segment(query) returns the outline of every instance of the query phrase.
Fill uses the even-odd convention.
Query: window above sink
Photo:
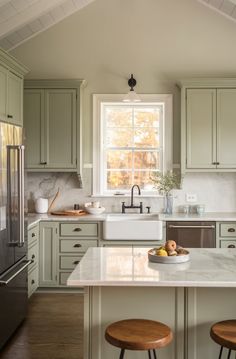
[[[157,194],[150,179],[151,175],[158,171],[162,172],[172,168],[172,95],[166,95],[140,95],[142,101],[139,103],[126,103],[122,102],[123,95],[93,95],[94,118],[93,127],[94,132],[93,145],[93,196],[123,195],[128,194],[133,184],[139,184],[143,195],[150,195]]]

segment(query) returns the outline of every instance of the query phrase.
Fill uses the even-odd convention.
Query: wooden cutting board
[[[87,212],[80,210],[66,210],[64,211],[51,211],[50,213],[51,215],[66,216],[83,216],[88,214]]]

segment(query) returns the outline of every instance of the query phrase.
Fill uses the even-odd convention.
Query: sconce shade
[[[128,86],[130,87],[130,91],[124,96],[123,102],[140,102],[141,100],[141,99],[138,94],[134,91],[134,87],[135,87],[137,82],[136,81],[133,76],[133,74],[131,74],[131,78],[128,81]]]

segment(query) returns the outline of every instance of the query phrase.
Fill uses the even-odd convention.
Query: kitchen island
[[[85,286],[84,327],[84,359],[107,359],[120,357],[118,348],[113,347],[104,340],[104,332],[107,325],[114,321],[129,318],[143,318],[161,321],[172,328],[174,335],[174,339],[171,345],[159,351],[157,356],[161,359],[210,359],[217,358],[219,347],[209,338],[209,331],[211,324],[220,320],[236,318],[235,300],[236,296],[236,249],[190,249],[190,261],[180,264],[161,264],[148,262],[147,248],[90,248],[80,263],[69,277],[67,284],[71,286]],[[147,353],[127,351],[126,359],[144,358]]]

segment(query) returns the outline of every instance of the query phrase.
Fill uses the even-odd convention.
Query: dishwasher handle
[[[215,229],[215,226],[213,225],[202,225],[198,226],[194,225],[170,225],[172,224],[168,225],[168,228],[184,229]]]

